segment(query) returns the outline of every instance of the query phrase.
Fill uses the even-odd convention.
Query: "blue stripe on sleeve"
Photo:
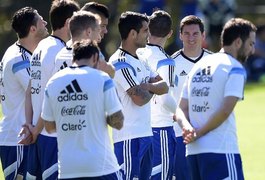
[[[240,68],[236,67],[237,68],[232,68],[229,73],[229,76],[233,74],[239,74],[243,75],[246,80],[247,78],[247,74],[244,68]]]
[[[13,64],[12,71],[14,73],[18,72],[19,71],[30,67],[30,62],[27,60],[23,60],[25,61],[21,61],[17,63]]]
[[[104,92],[113,87],[114,87],[114,83],[113,83],[112,79],[108,79],[110,80],[105,81],[103,90]]]
[[[136,77],[136,72],[134,68],[129,64],[125,62],[116,62],[118,63],[114,63],[113,66],[115,67],[115,71],[117,71],[121,69],[128,68],[130,68],[133,72]]]
[[[157,64],[156,70],[157,69],[158,69],[163,66],[170,65],[175,66],[175,61],[171,59],[162,59],[164,60],[160,60]]]

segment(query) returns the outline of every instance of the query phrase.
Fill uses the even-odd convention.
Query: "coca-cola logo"
[[[31,73],[31,77],[32,79],[36,79],[40,80],[41,78],[41,71],[39,70],[35,72],[33,70]]]
[[[209,91],[210,87],[205,87],[196,89],[198,88],[194,87],[192,90],[192,96],[202,97],[209,96]]]
[[[61,110],[61,115],[64,116],[70,116],[81,115],[85,115],[86,109],[85,111],[86,106],[84,105],[78,105],[74,107],[66,107],[64,106]]]

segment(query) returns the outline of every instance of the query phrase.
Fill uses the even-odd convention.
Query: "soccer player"
[[[149,28],[151,36],[149,38],[149,42],[145,48],[141,48],[137,50],[137,54],[144,57],[147,61],[151,68],[157,71],[162,78],[166,81],[169,87],[169,91],[167,94],[159,96],[153,96],[151,103],[151,122],[153,133],[153,147],[154,151],[153,164],[152,179],[172,179],[173,171],[175,149],[176,147],[175,135],[173,127],[173,122],[172,118],[175,113],[177,104],[171,93],[173,88],[175,84],[174,68],[175,64],[174,60],[164,51],[164,47],[166,42],[171,36],[173,32],[171,28],[172,24],[171,16],[166,12],[162,10],[159,10],[154,12],[149,18]]]
[[[256,27],[250,22],[244,19],[238,18],[233,18],[224,25],[221,35],[221,40],[222,48],[220,52],[207,56],[197,63],[190,72],[186,80],[181,97],[179,108],[177,111],[177,120],[183,129],[183,134],[184,142],[187,143],[186,149],[188,164],[191,174],[192,180],[233,179],[244,180],[243,173],[242,164],[237,141],[235,116],[233,110],[239,100],[243,100],[244,87],[246,80],[246,71],[242,65],[250,55],[254,53],[254,48],[256,32]]]
[[[119,49],[111,56],[110,61],[116,68],[114,79],[119,97],[123,106],[124,120],[124,127],[119,131],[113,129],[114,150],[119,163],[121,165],[124,179],[130,180],[135,178],[142,179],[147,179],[151,176],[153,151],[152,150],[152,135],[153,135],[150,122],[150,101],[154,94],[162,95],[168,92],[168,86],[157,73],[153,72],[149,66],[141,59],[137,57],[136,50],[146,46],[148,37],[149,35],[148,20],[147,16],[139,13],[127,11],[121,14],[119,21],[118,26],[122,41]]]
[[[104,37],[104,35],[108,33],[107,27],[108,25],[108,20],[110,16],[110,15],[108,7],[103,4],[102,4],[95,2],[88,2],[80,9],[86,11],[87,11],[95,14],[101,17],[100,25],[101,29],[100,34],[101,38],[98,41],[99,44]],[[115,69],[114,68],[110,63],[106,63],[107,60],[101,51],[100,52],[100,60],[98,64],[98,69],[99,69],[107,73],[113,78],[115,73]]]
[[[43,127],[43,122],[40,118],[42,103],[44,95],[44,89],[49,79],[53,73],[55,56],[65,46],[65,42],[69,40],[70,36],[68,22],[74,12],[79,10],[79,5],[75,1],[69,0],[53,0],[49,14],[52,31],[51,35],[40,42],[34,52],[31,59],[31,82],[27,88],[26,97],[26,122],[25,126],[29,128],[34,139],[30,142],[21,142],[24,143],[34,143],[29,148],[29,157],[28,166],[27,179],[33,179],[37,178],[48,179],[56,179],[58,175],[57,152],[57,146],[56,133],[48,134]]]
[[[174,59],[175,63],[176,84],[173,91],[174,97],[177,103],[179,102],[181,91],[186,78],[188,74],[194,65],[195,63],[199,62],[201,58],[208,55],[213,53],[203,48],[202,47],[203,41],[205,40],[205,36],[204,25],[201,19],[194,15],[190,15],[183,18],[180,23],[180,31],[179,35],[181,40],[183,44],[183,48],[173,54],[172,57]],[[183,143],[182,132],[181,128],[175,123],[174,128],[176,137],[177,145],[175,156],[174,177],[175,175],[176,179],[188,180],[190,179],[187,167],[187,164],[185,154],[185,144]]]
[[[46,87],[42,113],[41,117],[45,120],[45,127],[49,133],[56,131],[58,135],[58,147],[59,153],[58,157],[59,169],[59,179],[67,179],[71,178],[76,179],[111,179],[115,180],[122,179],[117,160],[113,151],[108,132],[108,128],[107,124],[118,130],[122,128],[123,124],[123,120],[122,107],[117,95],[113,80],[105,73],[95,69],[99,60],[99,50],[96,44],[89,40],[85,40],[80,42],[76,42],[73,46],[73,66],[64,69],[55,74],[49,81]]]
[[[30,58],[39,41],[47,36],[48,32],[46,28],[47,22],[39,15],[37,11],[31,7],[24,7],[15,12],[12,18],[12,27],[16,33],[18,38],[17,42],[16,42],[7,49],[1,62],[0,84],[1,94],[1,98],[3,118],[0,124],[0,154],[3,172],[6,180],[20,179],[25,178],[27,157],[27,147],[17,143],[22,139],[18,135],[25,120],[25,92],[29,83],[30,77]],[[23,129],[28,139],[32,138],[31,137],[28,129]]]
[[[72,46],[76,41],[80,41],[86,39],[94,40],[96,41],[101,38],[100,37],[100,17],[97,16],[91,13],[82,10],[77,12],[70,18],[69,23],[69,27],[71,36],[71,40],[67,42],[67,47],[65,47],[56,55],[55,62],[54,72],[56,72],[67,67],[72,65],[73,54],[72,53]]]

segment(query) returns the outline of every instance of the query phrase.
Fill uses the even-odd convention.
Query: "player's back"
[[[59,157],[61,169],[62,174],[69,174],[77,172],[85,173],[86,176],[97,176],[97,173],[104,173],[108,174],[117,171],[119,168],[111,146],[105,114],[105,103],[111,103],[106,101],[106,98],[112,95],[107,92],[109,88],[115,88],[112,79],[105,73],[87,66],[82,67],[74,67],[66,68],[56,73],[49,81],[47,85],[46,93],[49,97],[50,103],[55,114],[54,115],[58,137]],[[70,157],[69,154],[77,154]],[[73,162],[75,167],[72,166]]]

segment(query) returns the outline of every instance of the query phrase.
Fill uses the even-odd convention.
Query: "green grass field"
[[[264,155],[265,143],[265,133],[263,129],[265,126],[265,119],[261,117],[263,117],[265,113],[265,84],[247,84],[245,91],[245,97],[244,101],[239,102],[235,110],[237,120],[238,136],[240,148],[243,164],[245,179],[248,180],[265,180],[265,164],[264,166],[265,159]],[[0,180],[4,179],[2,171],[0,171]]]

